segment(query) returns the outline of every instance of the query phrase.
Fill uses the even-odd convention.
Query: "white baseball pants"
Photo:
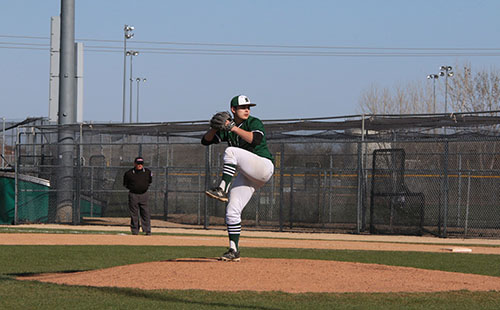
[[[236,165],[238,173],[232,184],[229,194],[229,200],[226,211],[226,225],[232,225],[241,223],[241,214],[244,208],[250,200],[254,192],[265,184],[272,176],[274,172],[274,166],[271,160],[257,155],[241,148],[233,147],[226,148],[223,160],[226,163]]]

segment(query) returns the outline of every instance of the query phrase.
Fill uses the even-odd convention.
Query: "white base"
[[[468,253],[472,252],[472,249],[468,248],[458,247],[454,247],[450,248],[444,248],[444,250],[453,252],[458,253]]]

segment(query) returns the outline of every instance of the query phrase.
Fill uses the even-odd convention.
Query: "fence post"
[[[168,202],[169,194],[168,196],[169,191],[168,180],[169,172],[168,161],[167,159],[167,163],[164,169],[165,169],[165,190],[164,194],[163,213],[163,218],[166,222],[168,219]]]
[[[322,222],[324,206],[322,200],[321,202],[321,197],[322,173],[320,169],[317,170],[318,176],[318,185],[317,190],[318,218],[318,226],[319,224],[321,228],[322,226]]]
[[[77,153],[77,166],[75,167],[76,171],[76,177],[74,183],[75,189],[75,200],[77,200],[73,202],[72,223],[74,225],[78,225],[80,222],[81,214],[81,179],[82,175],[81,170],[82,169],[81,164],[81,141],[80,142],[76,149]],[[80,138],[81,139],[81,135]]]
[[[356,228],[356,232],[359,234],[361,230],[361,226],[364,226],[361,224],[363,216],[362,213],[362,209],[363,193],[362,189],[363,171],[363,163],[362,159],[363,157],[362,150],[363,144],[362,142],[358,142],[357,155],[357,211]]]
[[[14,211],[14,220],[13,224],[16,225],[18,224],[18,216],[19,196],[19,185],[18,181],[19,177],[19,167],[20,147],[20,143],[19,138],[20,140],[19,127],[17,130],[17,135],[15,149],[15,190]]]
[[[2,152],[2,163],[1,167],[4,168],[6,167],[5,156],[5,128],[6,124],[5,121],[5,117],[2,117]]]
[[[94,168],[91,162],[89,160],[90,166],[90,216],[93,217],[94,201]]]
[[[210,168],[211,164],[212,145],[209,145],[209,146],[205,148],[205,188],[209,188],[210,187],[211,167]],[[207,195],[204,195],[204,229],[208,229],[209,225],[208,203],[208,199]]]
[[[464,237],[466,237],[468,233],[468,225],[469,215],[470,197],[471,178],[470,170],[468,173],[467,196],[466,205],[465,221],[464,226]]]
[[[169,164],[170,158],[169,153],[171,146],[168,135],[167,136],[167,145],[165,165],[165,190],[164,194],[163,211],[163,218],[166,222],[168,219],[168,212],[169,184],[168,180],[169,172]]]
[[[444,163],[444,198],[443,231],[443,236],[441,236],[447,238],[447,227],[448,211],[449,189],[449,170],[448,172],[449,164],[448,166],[449,162],[448,163],[449,157],[449,142],[445,141]]]
[[[198,196],[197,203],[197,225],[200,225],[201,223],[201,197],[203,190],[202,192],[201,183],[201,172],[202,171],[198,170],[198,192],[197,198]]]
[[[332,224],[332,183],[333,163],[333,159],[331,153],[330,155],[330,162],[328,176],[328,220],[329,224]]]
[[[294,203],[293,205],[294,197],[293,193],[294,191],[294,176],[292,171],[290,174],[290,185],[289,212],[289,220],[290,224],[289,226],[291,230],[293,227],[293,217]]]
[[[279,168],[280,170],[280,189],[279,194],[280,192],[279,209],[279,231],[282,232],[283,230],[283,207],[284,203],[283,190],[284,190],[283,185],[283,175],[284,177],[283,168],[284,147],[284,143],[281,144]]]
[[[462,190],[462,156],[461,154],[457,154],[458,158],[458,188],[457,207],[457,227],[460,227],[461,210]]]

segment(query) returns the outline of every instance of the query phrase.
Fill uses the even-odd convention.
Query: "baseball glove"
[[[219,112],[214,115],[210,121],[210,127],[217,130],[230,131],[232,127],[234,127],[235,124],[229,112]]]

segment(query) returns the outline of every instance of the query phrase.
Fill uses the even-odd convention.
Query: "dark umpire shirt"
[[[135,170],[137,169],[133,168],[129,170],[124,174],[123,184],[131,193],[138,194],[142,194],[146,192],[148,188],[152,181],[152,173],[148,168],[144,168],[140,170]]]

